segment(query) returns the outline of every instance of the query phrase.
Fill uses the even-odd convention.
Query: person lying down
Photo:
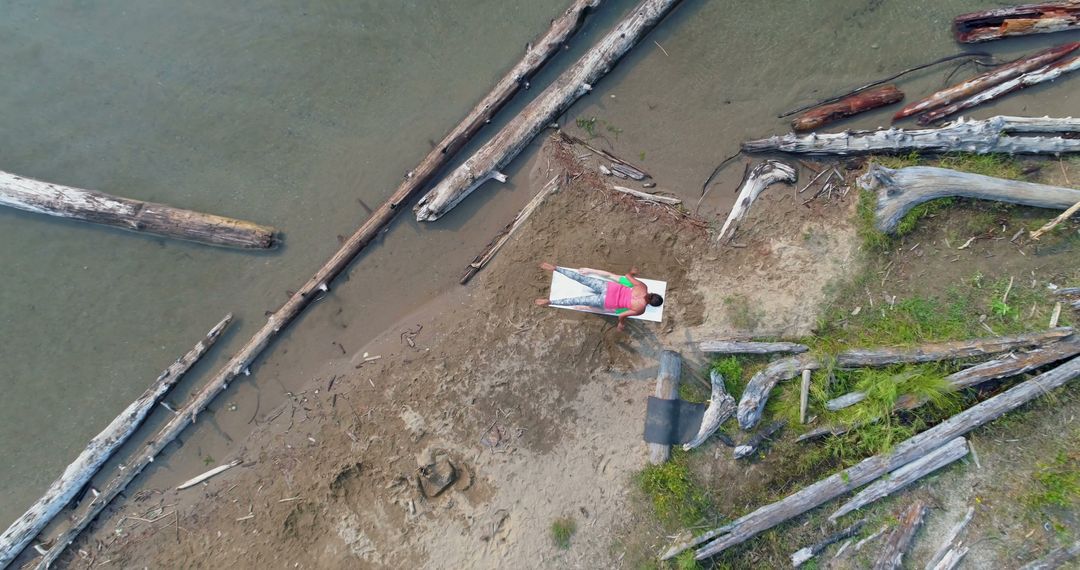
[[[633,268],[624,276],[633,287],[628,287],[619,282],[622,276],[606,271],[588,268],[581,268],[575,271],[556,266],[543,261],[539,266],[546,271],[555,271],[591,289],[591,294],[574,297],[555,299],[539,298],[535,300],[535,304],[541,306],[555,306],[579,308],[585,310],[599,309],[609,311],[619,311],[617,330],[624,330],[626,318],[644,314],[647,306],[659,307],[664,303],[661,295],[649,292],[646,284],[636,278],[638,268]]]

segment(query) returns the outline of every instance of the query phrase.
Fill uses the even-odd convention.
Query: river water
[[[169,400],[181,402],[287,298],[286,291],[302,284],[365,218],[364,204],[376,207],[441,136],[477,101],[569,0],[315,0],[307,2],[264,0],[21,1],[3,2],[0,22],[0,168],[21,175],[270,224],[284,230],[285,246],[270,253],[237,252],[154,238],[0,209],[0,455],[0,522],[5,526],[33,502],[85,443],[227,312],[238,315],[232,331]],[[596,118],[597,141],[646,166],[663,187],[696,202],[705,176],[744,139],[786,130],[779,111],[957,51],[948,29],[952,15],[987,5],[973,0],[762,0],[688,0],[560,121],[574,131],[576,118]],[[531,195],[526,155],[512,166],[508,185],[487,186],[434,225],[420,225],[405,215],[254,367],[222,396],[168,459],[154,464],[170,481],[190,477],[191,469],[170,473],[170,462],[220,459],[234,449],[259,417],[305,386],[328,360],[352,358],[357,348],[444,289],[452,288],[466,263]],[[1080,98],[1064,84],[1021,95],[975,113],[1080,115]],[[534,82],[529,98],[634,4],[607,0],[565,54]],[[1080,36],[1060,34],[979,46],[1005,58]],[[705,204],[704,212],[724,214],[742,168],[726,170]],[[940,86],[952,66],[943,65],[902,84],[914,96]],[[848,124],[872,128],[888,120],[880,113]]]

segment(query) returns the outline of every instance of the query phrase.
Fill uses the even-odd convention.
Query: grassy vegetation
[[[650,500],[655,515],[662,525],[669,529],[677,529],[698,524],[707,517],[710,504],[705,492],[693,479],[689,466],[689,454],[681,452],[678,448],[672,448],[672,459],[662,465],[650,465],[637,474],[637,481],[641,489]]]
[[[571,539],[577,529],[577,525],[575,520],[569,517],[565,517],[554,520],[551,524],[550,530],[552,539],[556,547],[563,550],[569,549]]]

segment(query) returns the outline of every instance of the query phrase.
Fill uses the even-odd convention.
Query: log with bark
[[[1011,336],[1005,336],[927,344],[909,348],[848,349],[837,356],[836,365],[842,368],[869,367],[878,367],[896,364],[923,363],[992,355],[1019,349],[1039,346],[1061,340],[1071,335],[1073,331],[1071,327],[1062,327],[1048,330]]]
[[[643,0],[614,28],[567,70],[474,154],[450,173],[420,200],[416,208],[417,221],[434,221],[447,212],[487,180],[504,176],[498,171],[513,160],[541,130],[545,128],[579,98],[591,91],[593,84],[602,77],[650,30],[681,0]]]
[[[114,196],[100,192],[45,182],[0,171],[0,204],[24,211],[110,226],[122,229],[211,245],[247,249],[264,249],[273,247],[276,243],[275,232],[273,228],[241,220],[187,210],[166,205]]]
[[[667,400],[673,400],[678,399],[678,394],[681,371],[681,357],[678,352],[666,350],[661,353],[654,397]],[[649,463],[656,465],[664,463],[670,458],[671,446],[666,444],[648,443]]]
[[[802,548],[791,555],[791,561],[793,566],[797,568],[801,566],[819,554],[832,544],[852,537],[859,533],[867,521],[862,519],[848,527],[831,535],[819,542],[807,547]]]
[[[808,486],[777,502],[760,508],[726,525],[674,546],[663,555],[664,561],[688,549],[710,540],[711,542],[697,551],[695,557],[700,560],[716,555],[731,547],[746,541],[775,526],[802,514],[850,491],[872,482],[886,473],[893,471],[956,438],[1066,384],[1080,375],[1080,358],[1074,358],[1066,363],[957,414],[945,421],[897,445],[888,453],[867,458],[858,464]]]
[[[822,367],[818,358],[805,353],[774,361],[753,376],[744,389],[739,402],[737,416],[740,429],[748,430],[758,423],[766,405],[770,392],[780,381],[789,380],[801,374],[803,370],[816,370]]]
[[[957,548],[959,544],[957,540],[963,530],[972,519],[975,511],[974,507],[969,507],[963,518],[946,533],[945,538],[937,551],[931,557],[925,566],[925,570],[933,570],[951,568],[966,554],[966,550]]]
[[[1080,151],[1080,139],[1046,135],[1080,132],[1080,118],[1040,118],[998,116],[983,120],[958,120],[939,128],[915,129],[907,130],[894,128],[865,131],[847,131],[840,133],[800,135],[794,133],[741,143],[744,152],[779,152],[814,155],[856,155],[874,153],[901,154],[917,151],[927,153],[968,152],[980,154],[994,153],[1017,154],[1057,154]]]
[[[415,196],[432,178],[491,118],[493,114],[512,98],[543,65],[561,50],[566,41],[579,29],[585,15],[600,0],[576,0],[561,16],[553,20],[549,29],[541,38],[531,44],[524,56],[442,141],[413,169],[385,202],[350,236],[324,265],[276,311],[269,315],[267,321],[254,335],[212,378],[206,390],[214,388],[211,398],[238,374],[249,373],[249,366],[281,331],[295,320],[311,302],[329,289],[329,285],[398,213],[400,205]],[[71,531],[66,532],[38,567],[46,568],[105,506],[98,496],[93,512],[83,517]],[[129,481],[117,481],[117,495]],[[192,421],[199,410],[192,409]]]
[[[970,453],[966,438],[958,437],[953,440],[917,459],[895,470],[863,489],[829,516],[828,520],[834,523],[843,516],[887,496],[944,467],[960,459]]]
[[[1080,55],[1073,55],[1061,59],[1050,64],[974,94],[964,99],[928,112],[920,116],[917,122],[921,125],[929,125],[964,110],[1028,87],[1055,80],[1066,74],[1080,69]]]
[[[894,115],[894,121],[935,109],[969,97],[975,94],[1040,68],[1063,57],[1080,48],[1080,42],[1070,42],[1044,50],[1032,55],[998,67],[935,93],[926,98],[909,104]]]
[[[999,201],[1030,206],[1063,210],[1080,201],[1080,190],[1076,189],[1010,180],[934,167],[917,166],[898,169],[890,169],[875,163],[870,165],[866,174],[859,177],[858,184],[864,189],[877,192],[877,202],[874,214],[874,224],[878,230],[888,233],[894,232],[903,216],[915,206],[934,199],[945,197],[960,197]]]
[[[683,449],[687,451],[701,445],[710,436],[726,421],[734,414],[736,406],[735,399],[727,392],[723,376],[715,370],[710,370],[711,392],[709,403],[704,413],[702,421],[697,434],[691,441],[683,445]]]
[[[806,352],[810,349],[806,345],[788,342],[761,342],[726,340],[713,340],[709,341],[702,341],[698,344],[700,352],[727,354],[755,354],[788,353],[798,354]]]
[[[1019,570],[1054,570],[1061,567],[1066,563],[1080,556],[1080,541],[1078,541],[1067,547],[1060,547],[1052,550],[1044,557],[1029,563],[1020,568]]]
[[[872,566],[873,570],[895,570],[901,567],[904,554],[912,546],[916,534],[921,527],[929,509],[922,500],[917,500],[909,506],[899,518],[899,524],[886,539],[885,545]]]
[[[838,101],[813,108],[793,119],[792,126],[795,131],[806,131],[816,129],[835,121],[901,101],[905,96],[895,85],[889,84],[852,94]]]
[[[1056,32],[1080,28],[1080,2],[1073,0],[1062,2],[1038,3],[1000,8],[963,14],[954,19],[953,25],[956,41],[963,43],[974,43],[1014,36]]]
[[[133,402],[103,430],[91,440],[85,449],[52,484],[43,496],[36,502],[0,536],[0,568],[6,567],[47,524],[78,494],[116,450],[128,440],[162,398],[217,341],[231,322],[233,314],[229,314],[216,325],[191,349],[163,371],[143,394]]]
[[[751,170],[737,197],[735,204],[717,237],[718,242],[733,236],[739,222],[747,215],[750,206],[765,188],[777,182],[795,183],[797,179],[796,169],[782,162],[771,160],[767,160]]]

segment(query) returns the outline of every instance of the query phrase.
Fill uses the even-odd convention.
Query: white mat
[[[593,294],[592,290],[578,282],[557,272],[553,272],[551,288],[549,299],[554,300]],[[647,286],[649,292],[658,294],[665,298],[665,303],[659,307],[647,305],[645,312],[641,315],[628,317],[628,318],[655,322],[662,322],[663,310],[667,303],[666,294],[667,282],[641,278],[637,278]],[[555,308],[615,316],[616,312],[599,309],[587,309],[579,307],[569,307],[550,305]],[[564,268],[577,273],[574,269]]]

